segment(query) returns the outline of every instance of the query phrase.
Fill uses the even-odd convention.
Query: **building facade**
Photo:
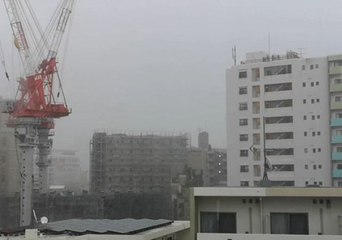
[[[252,188],[233,188],[235,187],[217,188],[212,187],[210,188],[195,188],[191,189],[190,204],[191,239],[203,240],[207,239],[222,240],[232,239],[237,240],[249,240],[256,239],[283,240],[287,239],[300,240],[308,240],[314,239],[321,240],[325,239],[333,240],[341,239],[342,231],[342,189],[338,188],[298,188],[288,187],[260,188],[256,187]]]
[[[20,186],[19,171],[17,157],[17,153],[16,149],[14,133],[15,133],[14,129],[6,126],[7,120],[8,120],[9,114],[3,112],[8,106],[12,104],[12,101],[5,100],[0,98],[0,197],[5,196],[12,195],[20,191]]]
[[[72,150],[63,149],[53,149],[49,157],[48,158],[51,163],[48,170],[49,178],[49,186],[64,186],[65,190],[71,191],[80,194],[82,191],[82,181],[80,161],[79,157],[77,155],[76,151]]]
[[[132,192],[137,193],[170,191],[172,180],[177,178],[179,173],[183,171],[185,165],[188,139],[186,135],[172,136],[148,135],[109,134],[101,132],[93,135],[91,146],[90,179],[90,192],[95,193]]]
[[[338,180],[340,176],[340,162],[339,145],[342,141],[337,141],[339,133],[337,127],[342,126],[338,120],[334,121],[338,126],[330,125],[331,121],[339,117],[339,105],[334,102],[339,100],[339,86],[331,87],[330,82],[335,81],[339,85],[340,67],[339,57],[331,58],[324,57],[318,58],[300,58],[295,52],[289,52],[283,56],[276,55],[268,56],[265,52],[248,53],[246,61],[227,70],[226,75],[227,110],[227,152],[228,186],[258,186],[263,176],[265,156],[267,161],[268,176],[274,186],[306,186],[310,185],[327,186],[342,184]]]

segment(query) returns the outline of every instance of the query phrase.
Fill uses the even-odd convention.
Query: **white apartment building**
[[[191,189],[190,202],[190,240],[205,240],[209,239],[214,240],[324,240],[334,240],[341,239],[342,231],[342,188],[319,188],[307,187],[303,188],[285,187],[260,188],[256,187],[251,188],[219,187],[203,187]]]
[[[315,58],[300,58],[295,52],[289,52],[283,56],[276,55],[268,56],[265,52],[248,53],[246,61],[227,70],[226,75],[227,110],[227,174],[228,186],[258,186],[263,176],[264,162],[264,144],[267,160],[270,166],[268,176],[274,186],[306,186],[310,185],[329,186],[342,186],[342,164],[338,164],[342,159],[342,74],[342,56],[335,56]]]

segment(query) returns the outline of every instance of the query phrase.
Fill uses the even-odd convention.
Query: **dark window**
[[[302,65],[302,70],[305,70],[305,65]]]
[[[306,104],[306,99],[303,99],[303,104]]]
[[[239,103],[239,110],[242,111],[249,109],[248,108],[248,107],[247,103]]]
[[[265,67],[264,70],[265,76],[279,75],[284,74],[288,74],[292,73],[292,66],[290,65],[278,65],[280,66]]]
[[[268,84],[264,86],[265,93],[266,92],[272,92],[285,91],[292,90],[292,83],[282,83],[280,84]]]
[[[311,87],[314,87],[314,82],[311,82]]]
[[[249,182],[247,181],[241,181],[240,184],[240,186],[244,187],[248,187],[249,186]]]
[[[240,87],[239,90],[239,95],[243,95],[247,94],[247,87]]]
[[[244,126],[248,125],[248,119],[241,119],[240,118],[239,123],[240,126]]]
[[[275,139],[293,139],[293,132],[275,132],[273,133],[266,133],[266,139],[270,140]]]
[[[308,234],[308,214],[306,213],[271,213],[271,234]]]
[[[266,124],[272,124],[289,123],[293,123],[293,117],[291,116],[282,116],[280,117],[267,117],[266,120]]]
[[[239,72],[239,78],[247,78],[247,72],[246,71],[243,71]]]
[[[240,134],[240,141],[248,141],[248,134]]]
[[[247,165],[241,165],[240,168],[240,172],[249,172],[249,166]]]
[[[305,130],[304,135],[305,136],[307,136],[307,132]]]
[[[237,232],[236,223],[236,213],[227,213],[205,212],[201,212],[200,215],[200,231],[203,233],[235,233]]]
[[[290,164],[276,164],[272,165],[272,170],[282,172],[290,171],[294,171],[294,165]]]
[[[240,150],[240,156],[243,157],[248,157],[248,150]]]
[[[320,85],[319,84],[318,80],[317,82],[316,80],[316,86]]]
[[[293,155],[294,153],[294,149],[292,148],[270,148],[266,150],[266,152],[268,156],[283,155]]]
[[[315,101],[314,99],[311,99],[311,100],[312,105]]]
[[[275,108],[288,107],[292,107],[292,99],[286,99],[284,100],[277,100],[269,101],[265,101],[265,108]]]
[[[306,83],[304,81],[302,85],[304,86],[302,87],[306,87]]]
[[[314,69],[314,65],[310,65],[310,68],[311,70]]]
[[[303,120],[307,120],[307,116],[305,114],[303,117]]]

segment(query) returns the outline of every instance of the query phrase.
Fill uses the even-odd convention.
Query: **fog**
[[[243,60],[246,52],[264,50],[268,50],[268,36],[270,32],[270,40],[271,53],[283,53],[288,50],[303,52],[305,57],[342,53],[341,33],[342,16],[340,12],[342,1],[305,0],[299,1],[249,0],[230,1],[216,0],[99,0],[79,0],[76,5],[70,31],[66,38],[66,45],[60,53],[62,80],[68,104],[72,109],[72,114],[68,117],[56,120],[54,147],[76,149],[82,158],[83,166],[87,168],[89,157],[89,142],[93,132],[97,130],[107,130],[111,132],[142,133],[191,133],[192,137],[191,143],[196,145],[196,136],[199,129],[209,131],[211,144],[216,147],[226,147],[225,102],[225,69],[232,65],[231,49],[236,44],[238,61]],[[12,66],[19,63],[12,42],[12,37],[5,9],[0,4],[0,40],[3,46],[7,65],[11,77],[18,76],[18,71]],[[32,4],[40,21],[45,26],[58,1],[31,0]],[[6,80],[4,70],[0,67],[0,97],[14,97],[15,82]]]

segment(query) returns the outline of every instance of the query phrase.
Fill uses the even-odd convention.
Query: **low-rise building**
[[[216,240],[238,240],[273,239],[277,240],[290,239],[302,240],[321,239],[341,239],[342,231],[342,189],[337,188],[230,188],[204,188],[195,188],[191,189],[190,204],[191,240],[205,240],[209,239]]]

